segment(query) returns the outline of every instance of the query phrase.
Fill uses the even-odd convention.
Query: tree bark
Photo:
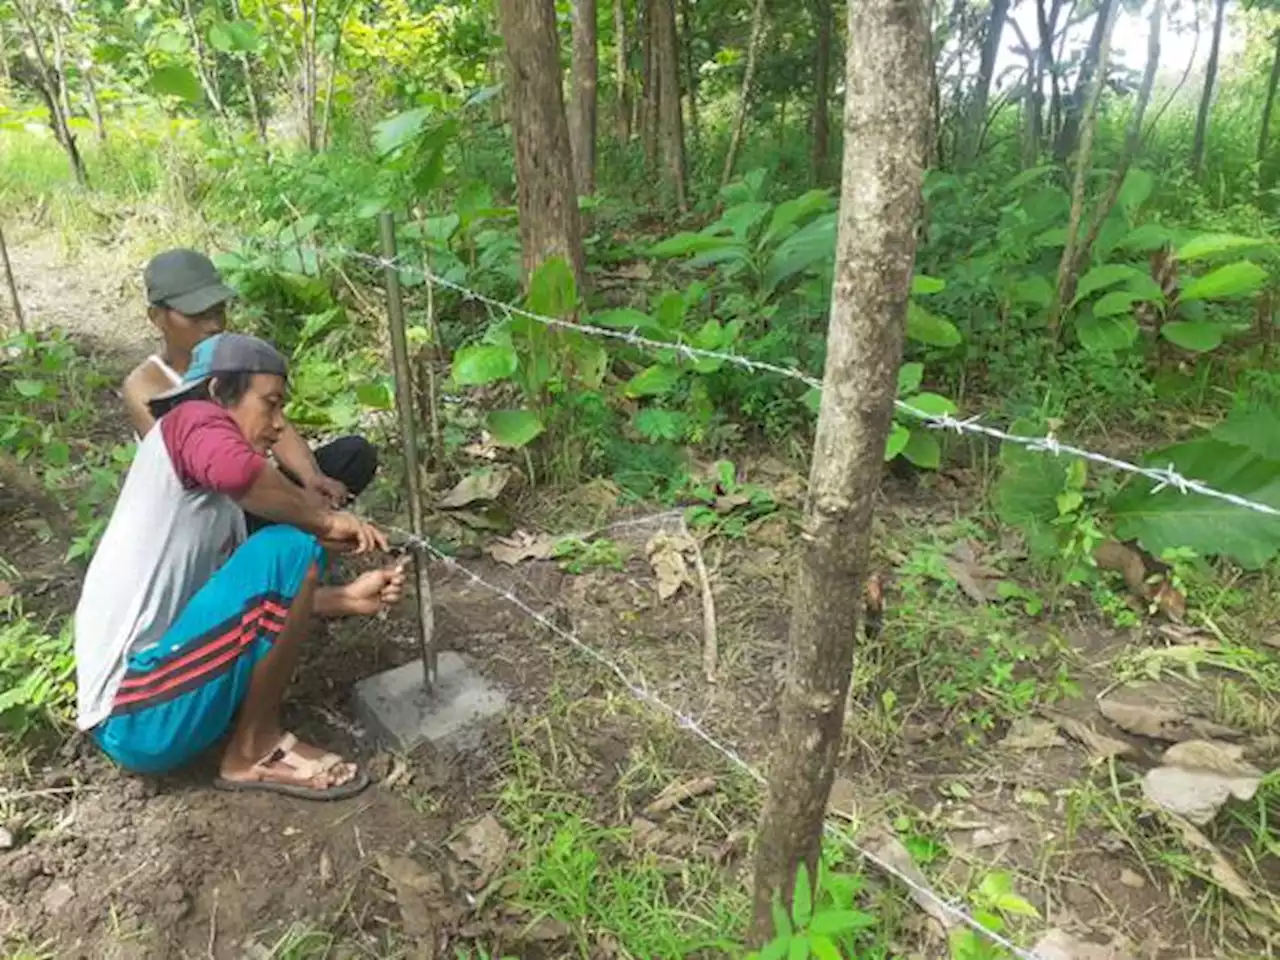
[[[700,80],[696,62],[695,46],[696,32],[693,6],[690,0],[680,0],[683,37],[682,47],[689,109],[689,125],[695,151],[700,150],[701,138],[700,114],[698,103]]]
[[[1101,59],[1104,36],[1111,28],[1117,12],[1117,0],[1101,0],[1091,36],[1086,48],[1075,87],[1062,110],[1061,124],[1057,131],[1054,147],[1055,155],[1059,162],[1064,164],[1079,144],[1084,111],[1093,86],[1095,75],[1102,71],[1102,79],[1105,85],[1105,66]],[[1070,29],[1070,17],[1068,16],[1064,34]]]
[[[569,118],[569,127],[576,187],[578,195],[589,196],[595,192],[598,62],[597,37],[597,0],[572,0],[572,55],[573,93]]]
[[[651,9],[654,13],[656,65],[658,72],[659,94],[659,119],[662,154],[667,177],[678,207],[683,214],[687,209],[685,155],[680,93],[680,57],[674,5],[674,0],[654,0]]]
[[[1264,161],[1269,140],[1269,128],[1275,96],[1280,79],[1280,29],[1274,36],[1275,47],[1266,96],[1262,113],[1261,124],[1256,155],[1256,160],[1260,166]]]
[[[1082,121],[1079,149],[1076,153],[1071,205],[1068,222],[1066,243],[1060,260],[1055,291],[1048,314],[1048,326],[1051,334],[1056,338],[1060,325],[1062,313],[1074,294],[1075,284],[1074,270],[1079,242],[1078,236],[1083,215],[1087,182],[1092,158],[1093,141],[1096,128],[1097,112],[1108,66],[1112,33],[1118,4],[1112,3],[1107,7],[1097,64],[1090,87],[1086,111]]]
[[[920,0],[862,0],[848,5],[843,187],[825,371],[802,538],[805,545],[793,602],[788,667],[779,727],[759,834],[755,876],[752,939],[762,943],[772,932],[770,902],[775,892],[789,905],[797,869],[802,862],[815,877],[825,814],[839,748],[867,563],[874,498],[883,467],[884,446],[891,419],[913,268],[929,120],[929,34]]]
[[[567,121],[565,117],[554,0],[499,0],[500,29],[505,42],[507,86],[515,148],[518,207],[523,271],[526,283],[530,273],[548,258],[562,256],[575,272],[579,291],[584,289],[585,272],[580,223],[573,174]]]
[[[26,333],[25,318],[12,269],[2,228],[0,228],[0,263],[3,267],[6,281],[15,315],[17,328],[20,333]]]
[[[1051,135],[1056,137],[1058,117],[1060,112],[1060,89],[1053,46],[1057,20],[1061,7],[1061,0],[1051,0],[1050,10],[1046,13],[1044,0],[1036,0],[1037,27],[1040,41],[1040,48],[1036,63],[1036,73],[1034,79],[1034,89],[1038,100],[1035,154],[1037,158]],[[1046,72],[1050,80],[1049,122],[1046,129],[1044,107],[1043,80]]]
[[[732,178],[750,104],[758,51],[762,44],[765,27],[765,0],[756,0],[753,12],[751,31],[748,44],[747,57],[738,107],[720,183],[721,188],[727,185]]]
[[[221,98],[216,75],[208,68],[202,35],[190,0],[182,0],[181,8],[192,37],[194,59],[197,75],[206,96],[214,110],[223,119],[227,118],[226,110]]]
[[[831,50],[832,46],[833,18],[831,0],[813,0],[812,6],[816,29],[816,39],[814,81],[814,96],[811,123],[811,152],[810,177],[813,187],[826,182],[830,147],[830,119],[829,114]]]
[[[315,153],[318,148],[318,131],[316,108],[318,93],[317,42],[319,7],[320,0],[300,0],[302,39],[302,59],[303,107],[306,144],[309,152]]]
[[[70,129],[68,116],[63,112],[58,91],[63,81],[55,76],[43,46],[34,12],[26,7],[23,0],[14,0],[13,6],[18,18],[32,45],[35,61],[31,68],[33,75],[26,81],[44,100],[50,116],[50,125],[57,140],[66,152],[70,165],[78,183],[82,188],[88,185],[87,172],[75,138]]]
[[[95,125],[96,134],[99,141],[105,143],[107,139],[107,132],[105,122],[97,92],[93,74],[93,67],[91,59],[87,58],[81,63],[80,68],[85,84],[85,93],[89,111]]]
[[[1205,152],[1208,126],[1217,74],[1226,0],[1217,0],[1215,10],[1215,18],[1208,61],[1206,67],[1206,77],[1197,114],[1190,165],[1193,173],[1198,174],[1202,166]]]
[[[623,145],[629,142],[631,135],[631,85],[629,79],[626,16],[624,0],[613,0],[614,35],[615,43],[615,82],[617,89],[617,110],[615,124],[616,136]]]
[[[641,121],[642,137],[646,159],[651,168],[656,167],[659,141],[658,133],[661,89],[657,64],[657,46],[655,22],[656,0],[637,0],[642,12],[639,16],[641,20],[643,61],[642,74],[642,100]]]
[[[991,87],[1009,8],[1011,0],[993,0],[985,31],[979,65],[968,116],[965,126],[965,145],[960,157],[963,163],[970,164],[974,162],[981,147],[982,137],[986,122]]]

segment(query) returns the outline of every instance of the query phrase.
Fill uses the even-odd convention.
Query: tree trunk
[[[660,105],[660,88],[656,57],[655,0],[637,0],[642,11],[639,15],[641,19],[643,61],[642,74],[642,102],[641,125],[645,157],[650,168],[656,167],[658,151],[658,121]]]
[[[300,0],[303,54],[302,59],[303,104],[305,135],[306,144],[309,152],[316,153],[319,144],[316,111],[318,95],[317,43],[319,7],[320,0]]]
[[[238,59],[243,73],[247,100],[256,135],[259,142],[265,145],[267,138],[266,119],[258,97],[252,65],[247,55],[238,53]],[[231,9],[235,20],[244,20],[239,0],[231,0]]]
[[[346,19],[355,0],[346,0],[337,16],[334,26],[334,45],[330,59],[329,72],[326,81],[326,87],[319,136],[319,141],[322,149],[327,149],[329,144],[333,101],[337,77],[341,63],[342,44]]]
[[[700,86],[700,80],[696,62],[695,44],[696,34],[693,6],[690,0],[681,0],[681,17],[684,41],[682,45],[689,110],[689,125],[695,151],[700,150],[701,140],[700,116],[698,104],[698,94]]]
[[[5,241],[2,228],[0,228],[0,264],[2,264],[15,316],[17,328],[20,333],[26,333],[25,320]]]
[[[1101,0],[1091,36],[1084,55],[1075,87],[1062,110],[1061,123],[1057,130],[1054,149],[1057,161],[1064,164],[1079,145],[1084,111],[1093,87],[1094,76],[1102,71],[1101,79],[1105,86],[1105,66],[1101,59],[1104,36],[1110,29],[1115,19],[1117,0]],[[1070,29],[1070,17],[1064,31]]]
[[[69,121],[74,115],[71,105],[66,73],[65,50],[63,45],[61,28],[56,18],[51,27],[53,50],[54,78],[57,82],[57,98],[64,117]]]
[[[1269,129],[1272,111],[1277,87],[1280,82],[1280,29],[1274,36],[1275,47],[1266,96],[1263,109],[1256,156],[1256,160],[1260,166],[1264,162],[1269,139]]]
[[[505,42],[507,86],[515,148],[518,205],[523,271],[526,283],[530,273],[548,258],[562,256],[575,272],[579,291],[584,289],[585,273],[579,214],[573,176],[568,126],[565,114],[554,0],[499,0],[500,29]]]
[[[1217,0],[1216,4],[1214,24],[1208,61],[1206,67],[1206,77],[1197,114],[1190,166],[1194,175],[1198,174],[1202,166],[1205,152],[1209,117],[1212,105],[1218,67],[1221,37],[1223,26],[1226,0]]]
[[[1058,334],[1063,310],[1073,297],[1075,286],[1074,270],[1079,242],[1078,236],[1083,215],[1087,182],[1092,158],[1093,140],[1096,129],[1097,113],[1108,66],[1112,33],[1118,4],[1109,3],[1106,8],[1098,59],[1088,95],[1086,112],[1083,116],[1079,147],[1075,157],[1072,199],[1068,222],[1066,243],[1060,260],[1056,288],[1049,310],[1048,327],[1054,338]]]
[[[615,127],[618,140],[624,144],[629,142],[631,135],[631,100],[628,64],[628,55],[626,21],[626,13],[623,0],[613,0],[613,8],[615,43],[615,81],[617,89],[617,109]]]
[[[981,148],[983,132],[985,128],[991,87],[993,81],[996,61],[1001,49],[1000,45],[1011,0],[993,0],[985,31],[977,76],[965,128],[964,148],[960,152],[960,161],[965,164],[973,164]]]
[[[9,64],[8,35],[4,29],[4,25],[0,23],[0,80],[7,87],[13,84],[13,78]]]
[[[595,192],[598,60],[597,39],[597,0],[572,0],[572,66],[573,94],[570,107],[569,126],[577,195],[590,196]]]
[[[729,183],[732,177],[744,130],[747,114],[749,110],[758,50],[762,44],[765,27],[765,0],[756,0],[753,12],[751,29],[740,99],[720,183],[721,189]]]
[[[224,119],[228,118],[221,98],[216,76],[207,66],[203,39],[190,0],[182,0],[182,11],[192,38],[192,49],[198,78],[206,97],[216,113]]]
[[[891,419],[913,268],[929,120],[929,33],[919,0],[863,0],[849,4],[843,186],[824,382],[810,475],[799,577],[793,599],[787,678],[758,840],[752,935],[758,944],[772,933],[770,903],[776,891],[788,905],[800,863],[815,877],[826,809],[838,754],[869,551],[872,513]]]
[[[1039,101],[1036,152],[1037,157],[1051,137],[1056,140],[1061,95],[1053,46],[1057,20],[1061,6],[1061,0],[1052,0],[1049,12],[1045,11],[1044,0],[1036,0],[1037,26],[1040,42],[1035,81],[1035,90]],[[1043,82],[1046,73],[1050,80],[1049,124],[1045,125]]]
[[[651,9],[654,13],[656,64],[658,70],[660,135],[664,165],[678,208],[682,213],[687,211],[685,156],[680,91],[680,51],[673,0],[654,0]]]
[[[63,112],[58,93],[62,81],[55,77],[41,40],[33,11],[26,8],[22,0],[15,0],[13,7],[23,28],[29,39],[36,59],[31,68],[34,74],[28,81],[44,101],[50,116],[50,124],[56,139],[66,152],[70,165],[78,183],[82,188],[88,185],[86,169],[74,136],[70,129],[67,115]]]
[[[1164,0],[1155,0],[1150,17],[1146,66],[1128,126],[1122,155],[1113,173],[1106,192],[1094,208],[1088,232],[1076,251],[1069,278],[1069,297],[1074,297],[1076,280],[1089,260],[1093,246],[1118,198],[1126,176],[1142,145],[1142,126],[1152,93],[1160,59],[1160,41],[1163,24]]]
[[[830,145],[830,120],[829,115],[830,77],[833,19],[831,0],[813,0],[812,5],[816,29],[816,39],[814,81],[814,96],[811,123],[811,154],[810,177],[813,187],[826,182]]]
[[[93,120],[98,141],[105,143],[107,139],[107,133],[104,119],[94,80],[92,62],[87,58],[80,66],[85,85],[85,92],[90,114]]]

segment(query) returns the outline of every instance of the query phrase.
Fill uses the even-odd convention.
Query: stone
[[[357,682],[354,691],[354,707],[359,721],[382,743],[394,749],[409,751],[427,741],[436,746],[448,745],[463,749],[477,745],[483,721],[501,714],[507,707],[507,695],[470,667],[457,652],[441,651],[437,659],[437,681],[434,689],[428,692],[423,684],[423,663],[418,659]]]
[[[64,881],[55,883],[46,890],[41,900],[42,905],[48,914],[56,914],[68,905],[75,897],[74,889],[70,884]]]

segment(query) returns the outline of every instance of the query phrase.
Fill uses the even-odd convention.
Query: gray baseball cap
[[[283,355],[267,342],[251,335],[234,333],[219,333],[202,341],[193,349],[191,362],[181,384],[152,398],[148,404],[153,414],[158,417],[182,402],[203,395],[209,381],[219,376],[236,373],[263,373],[287,377],[288,365]]]
[[[223,283],[221,276],[210,259],[197,251],[186,249],[174,249],[158,255],[149,262],[144,271],[144,282],[149,303],[156,306],[165,306],[189,316],[197,315],[234,297],[236,293]]]

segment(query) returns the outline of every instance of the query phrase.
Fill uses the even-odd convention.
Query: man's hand
[[[327,549],[345,553],[362,554],[375,550],[388,551],[388,543],[385,535],[374,526],[347,512],[336,512],[329,514],[325,530],[320,539]]]
[[[352,498],[350,492],[341,481],[331,478],[320,472],[316,472],[304,484],[304,490],[318,497],[329,507],[336,510],[341,509],[347,505]]]

